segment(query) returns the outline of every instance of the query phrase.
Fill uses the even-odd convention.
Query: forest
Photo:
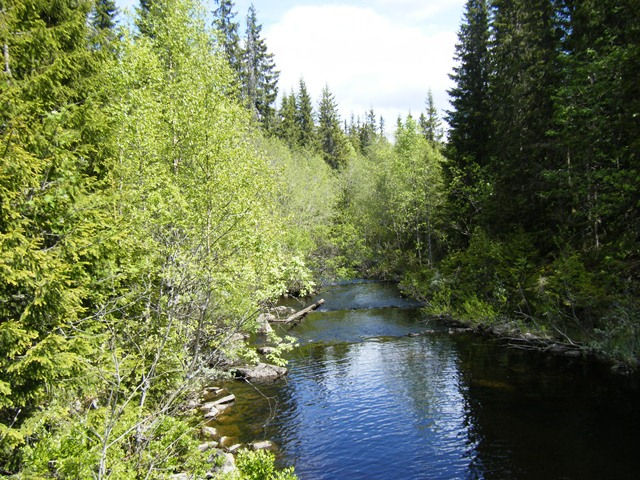
[[[303,295],[336,279],[371,278],[398,281],[405,292],[424,300],[426,312],[511,336],[528,335],[576,346],[632,372],[640,357],[640,12],[636,0],[467,0],[458,36],[450,111],[441,119],[426,84],[424,113],[397,118],[393,142],[386,138],[384,122],[373,110],[343,120],[329,85],[313,100],[303,78],[294,92],[278,92],[278,68],[263,36],[256,9],[249,8],[243,35],[232,0],[216,0],[212,13],[197,0],[140,0],[132,25],[124,26],[113,0],[3,0],[0,10],[3,57],[0,92],[0,475],[10,478],[162,478],[187,470],[204,479],[208,466],[183,403],[206,379],[224,374],[224,358],[256,359],[255,350],[232,340],[239,333],[256,332],[258,314],[283,294]],[[273,458],[253,455],[237,478],[294,478],[290,471],[274,471]],[[271,359],[276,363],[292,343],[285,337]]]

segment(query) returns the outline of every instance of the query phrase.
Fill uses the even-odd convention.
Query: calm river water
[[[288,379],[257,388],[238,382],[227,386],[239,399],[219,421],[222,433],[238,437],[240,441],[271,439],[280,446],[279,462],[283,465],[294,465],[300,480],[332,479],[627,479],[640,478],[640,392],[634,379],[611,376],[605,367],[508,348],[500,341],[469,334],[449,335],[447,327],[423,315],[417,303],[403,298],[392,284],[362,282],[331,287],[318,295],[327,303],[288,333],[296,337],[300,345],[290,356]],[[428,329],[436,331],[428,335],[408,338],[407,334]]]

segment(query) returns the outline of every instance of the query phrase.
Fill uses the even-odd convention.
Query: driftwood
[[[310,312],[316,309],[322,305],[325,301],[323,298],[313,304],[295,313],[287,318],[283,320],[271,320],[272,322],[281,323],[286,323],[284,324],[292,323],[301,319],[305,316]]]

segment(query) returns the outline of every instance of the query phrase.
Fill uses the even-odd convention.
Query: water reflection
[[[227,425],[237,425],[235,435],[245,442],[263,436],[281,445],[281,463],[294,465],[301,480],[321,479],[582,478],[633,478],[640,465],[635,450],[639,437],[639,391],[583,366],[507,349],[497,342],[469,335],[449,336],[444,326],[428,336],[406,337],[410,333],[425,329],[425,320],[418,309],[378,308],[367,310],[347,310],[349,297],[359,305],[368,300],[378,307],[404,301],[390,285],[361,284],[336,287],[339,291],[324,294],[328,311],[311,314],[302,324],[291,331],[302,345],[291,355],[288,380],[261,388],[260,393],[244,383],[231,385],[239,400],[224,420]],[[372,301],[378,294],[383,300]]]
[[[634,478],[640,466],[640,461],[635,451],[640,435],[640,396],[637,389],[631,387],[629,380],[612,377],[601,366],[555,358],[533,353],[526,353],[508,349],[496,342],[470,336],[458,338],[458,354],[461,361],[461,378],[467,388],[462,388],[469,411],[470,432],[477,445],[476,467],[487,478],[517,478],[528,479],[551,478],[565,479]]]

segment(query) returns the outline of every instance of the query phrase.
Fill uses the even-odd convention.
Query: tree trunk
[[[290,316],[286,319],[281,321],[279,320],[272,320],[273,322],[282,323],[291,323],[301,319],[305,316],[310,312],[316,309],[326,301],[324,299],[320,299],[320,300]]]

